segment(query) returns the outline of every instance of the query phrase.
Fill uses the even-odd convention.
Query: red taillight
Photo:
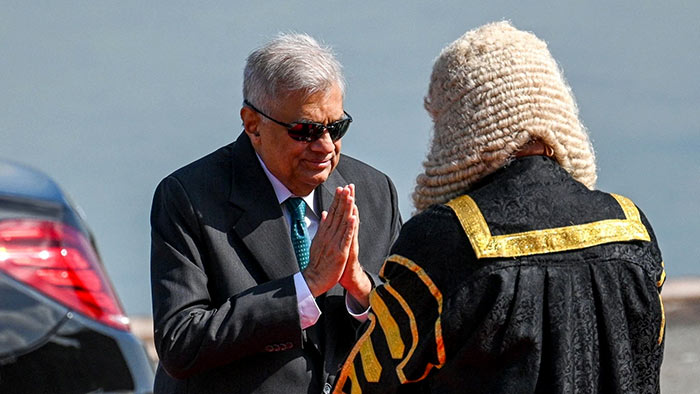
[[[128,321],[99,263],[99,259],[92,246],[82,234],[71,226],[57,222],[28,219],[0,221],[0,269],[16,279],[29,285],[59,302],[94,319],[119,329],[128,330]]]

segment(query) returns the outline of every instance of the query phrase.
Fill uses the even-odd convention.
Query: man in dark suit
[[[245,130],[234,142],[178,170],[161,181],[155,193],[151,215],[152,235],[151,266],[155,343],[160,359],[155,386],[156,393],[327,393],[342,361],[352,345],[358,323],[366,319],[369,293],[375,282],[374,278],[399,230],[401,222],[394,185],[386,175],[352,158],[340,155],[341,140],[353,118],[343,110],[344,83],[338,62],[330,52],[307,35],[282,35],[249,55],[244,73],[244,104],[240,112]]]

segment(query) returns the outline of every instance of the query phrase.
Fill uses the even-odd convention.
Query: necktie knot
[[[303,199],[298,197],[291,197],[286,200],[285,204],[290,213],[290,215],[293,221],[300,220],[304,220],[306,208],[306,205]]]
[[[303,199],[298,197],[291,197],[284,202],[285,205],[290,214],[291,220],[290,234],[292,243],[300,270],[304,270],[307,266],[309,261],[309,253],[310,241],[305,222],[306,205]]]

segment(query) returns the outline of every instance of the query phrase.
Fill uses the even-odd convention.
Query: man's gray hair
[[[276,104],[288,94],[292,92],[300,91],[308,95],[329,90],[332,86],[337,85],[344,95],[345,89],[345,84],[340,64],[329,47],[322,46],[313,38],[306,34],[294,34],[280,34],[274,39],[263,46],[255,50],[248,56],[244,70],[243,97],[257,107],[264,111],[269,111],[275,108]]]

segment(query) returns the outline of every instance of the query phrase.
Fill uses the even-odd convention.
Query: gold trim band
[[[374,313],[378,316],[379,324],[386,338],[392,359],[400,359],[403,355],[405,349],[405,345],[401,338],[398,325],[388,309],[388,308],[376,291],[372,291],[370,294],[370,303]]]
[[[431,294],[435,299],[437,303],[437,313],[438,317],[435,323],[435,332],[436,350],[438,361],[437,368],[441,368],[446,359],[441,327],[441,320],[443,300],[441,292],[437,286],[423,269],[417,264],[411,260],[398,254],[395,254],[388,257],[386,261],[391,261],[403,266],[415,273],[428,289]]]
[[[470,196],[464,195],[452,200],[446,204],[455,212],[462,227],[469,239],[477,258],[514,257],[574,250],[614,242],[621,242],[635,240],[650,241],[650,237],[645,227],[641,221],[639,212],[633,203],[628,199],[619,195],[611,194],[620,205],[627,219],[612,219],[577,225],[496,236],[492,236],[488,225],[476,203]]]
[[[368,316],[370,321],[370,325],[357,342],[351,351],[341,369],[333,394],[343,394],[342,389],[348,379],[351,381],[351,394],[361,394],[362,390],[361,390],[355,369],[354,362],[358,353],[361,353],[364,342],[371,342],[370,336],[374,330],[376,322],[376,318],[371,312]],[[363,369],[367,370],[364,365],[364,358],[361,354],[361,358],[363,363]]]
[[[378,360],[373,347],[371,337],[368,337],[362,344],[359,351],[365,378],[366,378],[367,382],[374,383],[379,382],[380,376],[382,371],[382,367]],[[372,319],[369,331],[373,328],[372,326],[376,323]]]
[[[659,299],[661,314],[661,321],[659,334],[657,342],[658,346],[659,344],[660,346],[663,341],[665,328],[666,323],[664,306],[661,294],[659,292]]]
[[[397,300],[408,317],[411,335],[412,339],[410,348],[406,356],[399,364],[396,369],[399,380],[402,384],[421,380],[426,375],[430,368],[431,367],[426,368],[426,373],[419,379],[409,381],[404,374],[403,369],[406,364],[410,359],[418,345],[419,336],[416,319],[411,308],[402,296],[388,283],[382,287]],[[392,338],[387,338],[388,342]]]

